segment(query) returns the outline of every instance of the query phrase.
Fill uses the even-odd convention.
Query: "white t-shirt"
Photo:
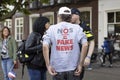
[[[51,45],[51,50],[50,61],[50,65],[54,67],[53,68],[58,72],[61,72],[66,71],[75,70],[75,69],[79,62],[80,52],[79,43],[83,44],[83,43],[87,42],[87,39],[84,33],[82,28],[78,25],[77,24],[73,24],[66,22],[62,22],[60,23],[59,23],[55,25],[50,26],[50,27],[46,32],[46,33],[43,37],[43,44]]]

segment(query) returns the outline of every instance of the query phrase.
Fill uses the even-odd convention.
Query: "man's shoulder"
[[[70,23],[71,26],[73,26],[77,28],[81,28],[79,24],[76,24]]]
[[[49,29],[50,28],[53,28],[57,26],[59,24],[53,24],[55,25],[50,25]]]
[[[90,24],[85,22],[86,21],[81,21],[81,23],[79,24],[83,29],[85,31],[91,31],[90,26]]]
[[[47,32],[51,33],[58,27],[55,23],[54,25],[50,25],[50,26],[46,32],[49,33]]]

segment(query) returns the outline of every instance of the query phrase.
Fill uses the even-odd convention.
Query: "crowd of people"
[[[58,23],[50,26],[49,19],[45,17],[40,16],[40,17],[36,19],[33,25],[32,31],[33,31],[28,37],[26,41],[25,47],[25,51],[28,52],[31,57],[33,57],[33,60],[29,61],[31,62],[26,63],[30,80],[47,80],[46,77],[46,71],[48,71],[50,75],[54,76],[53,77],[53,80],[83,80],[84,76],[85,68],[85,66],[90,66],[91,61],[91,57],[93,53],[95,44],[94,40],[94,36],[91,29],[90,28],[85,22],[80,19],[80,11],[76,8],[61,7],[58,11],[58,17],[57,15],[59,21]],[[17,49],[17,45],[15,40],[12,36],[9,28],[8,27],[4,27],[2,30],[1,34],[0,43],[1,64],[4,75],[4,80],[14,80],[14,77],[10,77],[12,76],[7,74],[15,68],[11,66],[16,65],[17,58],[16,53]],[[112,67],[112,60],[109,48],[110,50],[108,41],[109,42],[105,37],[104,45],[102,46],[105,50],[105,54],[103,57],[103,67],[105,64],[105,59],[106,55],[109,55],[110,66]],[[39,58],[38,62],[35,58],[34,60],[34,57],[39,54]]]

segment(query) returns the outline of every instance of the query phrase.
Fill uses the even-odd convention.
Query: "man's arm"
[[[84,61],[87,54],[88,44],[88,42],[87,42],[83,44],[82,45],[81,53],[80,60],[80,65],[83,66],[84,65]]]
[[[77,68],[75,72],[75,75],[80,75],[80,74],[82,71],[82,66],[83,68],[85,58],[87,54],[88,43],[86,42],[83,44],[82,45],[81,54],[80,59],[80,63]]]
[[[91,57],[93,53],[95,44],[94,40],[92,40],[88,42],[89,46],[88,48],[88,52],[86,57],[85,60],[84,65],[89,65],[91,60]]]
[[[46,68],[47,66],[48,72],[52,75],[56,75],[57,74],[53,67],[50,65],[49,52],[49,46],[47,44],[43,44],[43,54],[46,64]]]
[[[47,68],[50,64],[49,57],[49,46],[47,44],[43,44],[43,54],[46,64]]]
[[[95,44],[94,40],[90,40],[92,41],[89,41],[88,45],[89,44],[88,52],[89,53],[86,55],[91,57],[93,53]]]

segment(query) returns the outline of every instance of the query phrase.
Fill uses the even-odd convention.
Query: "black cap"
[[[72,8],[71,11],[72,14],[75,14],[80,16],[80,11],[76,8]]]

